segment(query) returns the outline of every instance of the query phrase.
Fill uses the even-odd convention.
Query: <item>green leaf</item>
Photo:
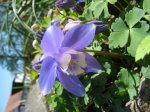
[[[108,3],[113,4],[118,0],[94,0],[96,1],[92,1],[89,6],[85,8],[85,10],[83,14],[85,17],[90,17],[87,19],[92,18],[93,15],[95,18],[99,18],[99,17],[102,13],[103,11],[104,13],[104,17],[108,17],[109,16],[108,7],[107,8]]]
[[[111,29],[114,31],[110,34],[109,39],[109,47],[111,48],[124,47],[128,42],[129,41],[129,45],[127,49],[129,54],[134,57],[138,46],[140,42],[144,39],[147,34],[148,28],[149,30],[149,25],[145,22],[139,20],[144,16],[144,11],[141,9],[134,7],[132,10],[127,13],[126,13],[125,17],[125,21],[126,21],[129,27],[127,27],[124,21],[120,18],[116,19],[114,23],[112,24]],[[129,35],[130,35],[130,39],[129,40]],[[138,26],[139,25],[141,26]]]
[[[41,27],[46,28],[47,28],[51,20],[51,18],[49,17],[44,17],[43,21],[42,22]]]
[[[107,62],[105,62],[103,66],[106,70],[106,73],[109,74],[111,73],[112,69],[111,68],[111,64]]]
[[[124,85],[126,87],[127,87],[129,83],[129,79],[128,81],[130,75],[127,69],[123,68],[122,68],[118,74],[118,78],[120,82],[121,81]]]
[[[59,96],[61,95],[63,91],[63,88],[60,83],[61,82],[55,81],[54,86],[56,94]]]
[[[87,94],[85,94],[84,99],[85,104],[87,105],[89,102],[89,98]]]
[[[107,4],[106,3],[102,1],[99,1],[94,3],[96,5],[94,7],[96,8],[92,11],[94,11],[94,16],[97,18],[100,16],[105,7],[107,7]]]
[[[121,31],[128,30],[128,29],[124,22],[121,18],[117,18],[113,24],[112,23],[111,29],[114,31]]]
[[[96,40],[94,40],[92,44],[92,49],[95,50],[101,51],[102,48],[101,47],[100,43]]]
[[[149,29],[149,25],[147,24],[145,23],[147,22],[141,22],[141,28],[132,28],[130,31],[130,44],[128,48],[127,49],[129,54],[132,54],[130,55],[134,57],[136,53],[137,48],[141,42],[145,37],[147,34],[147,32],[145,32]]]
[[[144,0],[143,3],[143,8],[146,12],[150,13],[150,5],[149,7],[150,0]]]
[[[111,4],[115,4],[117,1],[118,0],[106,0]]]
[[[109,39],[109,47],[112,48],[117,48],[118,46],[122,47],[125,46],[128,40],[128,38],[129,32],[127,31],[124,31],[120,32],[114,32],[110,34]]]
[[[32,81],[35,81],[36,80],[38,75],[37,75],[36,71],[32,70],[30,72],[30,77]]]
[[[94,17],[93,13],[95,6],[94,5],[94,1],[90,2],[91,3],[87,6],[85,6],[83,14],[83,17],[90,19],[93,19]]]
[[[150,53],[150,36],[147,36],[140,44],[137,49],[135,57],[136,61],[140,60],[138,59],[143,59],[145,55]]]
[[[121,18],[117,18],[119,19],[116,19],[114,23],[113,23],[111,27],[114,32],[111,33],[109,37],[109,47],[111,48],[115,48],[120,46],[121,47],[125,46],[128,40],[129,31],[125,24]]]
[[[125,17],[125,21],[126,21],[130,29],[131,28],[136,24],[136,23],[140,21],[140,19],[144,16],[145,12],[141,9],[134,7],[136,8],[134,8],[130,11],[127,13],[126,13]]]
[[[149,15],[145,15],[144,18],[148,21],[150,22],[150,15],[148,14]]]
[[[150,79],[150,65],[146,66],[148,67],[142,67],[141,73],[142,72],[144,76],[144,77]]]
[[[102,48],[100,43],[96,40],[94,40],[89,47],[86,47],[86,49],[90,50],[101,51]],[[94,55],[96,53],[92,52],[89,52],[89,54]]]
[[[128,90],[129,97],[132,101],[134,98],[137,94],[137,93],[136,89],[133,89],[133,87],[129,87]]]
[[[139,85],[140,81],[140,79],[139,74],[130,73],[127,69],[123,68],[122,68],[118,74],[118,80],[115,82],[119,90],[118,89],[118,94],[123,95],[126,93],[124,92],[128,92],[130,99],[134,99],[134,98],[137,94],[137,90],[136,90]]]

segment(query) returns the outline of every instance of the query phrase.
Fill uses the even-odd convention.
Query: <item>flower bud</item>
[[[74,0],[59,0],[55,2],[55,6],[60,7],[64,9],[68,9],[74,7],[76,3],[76,1]]]
[[[35,62],[32,63],[32,68],[37,71],[38,71],[42,68],[41,67],[43,60],[45,57],[44,55],[40,56],[42,55],[36,55],[34,59],[35,59],[39,58],[39,60]]]
[[[38,31],[37,30],[36,35],[39,40],[42,40],[43,36],[45,32],[46,31]]]
[[[37,62],[32,64],[32,68],[37,71],[39,71],[41,68],[42,61],[37,61]]]
[[[41,27],[37,24],[33,24],[31,27],[34,31],[38,31],[40,28]]]
[[[80,14],[82,14],[84,9],[85,3],[83,0],[77,0],[77,3],[72,9]]]
[[[108,25],[101,21],[99,21],[93,20],[95,21],[91,21],[86,24],[94,24],[96,27],[96,34],[101,33],[108,29]],[[64,33],[65,32],[74,27],[80,24],[82,24],[82,22],[80,21],[72,21],[68,23],[67,23],[63,29]]]
[[[53,12],[53,11],[54,10],[50,9],[47,14],[47,16],[50,16],[48,17],[52,16]]]
[[[89,22],[87,23],[91,23],[95,25],[96,25],[96,34],[101,33],[108,29],[108,25],[101,21],[95,21],[97,20]]]
[[[33,48],[36,49],[37,41],[38,40],[34,40],[32,43]]]
[[[49,25],[58,25],[60,22],[60,18],[55,18],[57,19],[52,20]]]
[[[65,32],[74,27],[82,23],[80,22],[82,21],[69,21],[71,22],[67,23],[63,29],[64,33]]]

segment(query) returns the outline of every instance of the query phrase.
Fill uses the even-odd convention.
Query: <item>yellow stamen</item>
[[[71,59],[70,63],[68,64],[73,67],[75,63],[76,60],[75,59]]]

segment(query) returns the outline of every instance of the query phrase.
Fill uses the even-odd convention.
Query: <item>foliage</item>
[[[108,7],[108,3],[112,4],[116,4],[114,3],[118,0],[93,0],[93,2],[92,0],[90,4],[85,11],[85,16],[90,16],[92,19],[92,15],[89,14],[93,13],[93,18],[96,17],[94,18],[99,18],[103,11],[104,13],[104,17],[108,17],[109,16]]]
[[[24,44],[23,56],[27,56],[28,62],[27,66],[31,69],[27,70],[31,74],[31,78],[33,81],[37,79],[39,72],[32,71],[30,64],[33,59],[33,55],[38,56],[42,54],[40,50],[40,40],[36,37],[37,29],[36,31],[30,28],[31,25],[35,23],[40,25],[38,31],[44,32],[47,27],[51,21],[57,18],[61,18],[61,22],[57,25],[63,29],[65,25],[71,21],[81,21],[84,23],[94,20],[104,21],[108,25],[108,29],[101,33],[95,35],[94,39],[90,46],[85,49],[85,52],[89,52],[98,60],[102,67],[101,72],[95,73],[89,73],[82,76],[80,78],[85,87],[86,93],[85,97],[76,97],[64,90],[58,81],[55,82],[53,89],[50,94],[46,96],[49,106],[50,110],[55,110],[59,112],[71,112],[69,111],[78,112],[126,112],[125,104],[131,100],[135,100],[137,97],[138,89],[140,82],[141,77],[150,78],[150,43],[150,35],[149,31],[150,13],[149,0],[135,0],[134,2],[131,0],[85,0],[85,6],[82,11],[84,13],[79,13],[71,9],[65,10],[59,7],[55,7],[54,4],[55,0],[28,0],[22,1],[16,0],[12,0],[12,7],[10,6],[8,7],[13,9],[13,19],[10,20],[13,28],[23,36],[23,46]],[[33,54],[32,44],[31,44],[34,39],[37,40],[36,48]],[[1,24],[1,29],[7,26],[5,22]],[[51,8],[52,12],[49,16],[47,13]]]
[[[145,55],[149,54],[150,52],[150,48],[149,50],[150,46],[150,43],[149,45],[150,40],[150,36],[149,36],[145,37],[145,38],[140,44],[138,47],[137,51],[136,52],[136,57],[135,55],[136,60],[143,59]]]
[[[135,53],[138,45],[145,36],[146,36],[148,28],[149,28],[148,24],[147,24],[143,21],[141,21],[141,23],[140,20],[144,15],[144,11],[141,9],[137,8],[133,8],[133,9],[126,13],[125,16],[125,22],[120,18],[116,19],[115,23],[111,24],[113,25],[111,26],[114,32],[111,33],[109,38],[109,42],[110,48],[116,48],[120,46],[120,47],[124,47],[128,42],[128,39],[130,35],[130,45],[127,47],[128,53],[132,55],[133,56],[135,56]],[[135,25],[139,22],[140,22],[140,24],[140,27],[137,27]],[[125,23],[126,21],[126,25]],[[133,26],[135,26],[134,28]]]
[[[1,29],[0,38],[0,51],[1,49],[0,56],[0,65],[4,66],[2,67],[6,66],[8,70],[9,70],[15,74],[15,73],[23,70],[23,59],[25,59],[25,57],[23,55],[23,48],[19,46],[22,46],[24,38],[19,32],[15,32],[17,31],[12,27],[11,23],[11,19],[13,19],[13,13],[11,12],[8,13],[10,14],[7,14],[7,10],[9,6],[7,3],[3,3],[5,4],[0,4],[0,16],[1,14],[0,23],[1,28],[0,31]],[[6,15],[3,14],[6,13]]]
[[[146,12],[150,13],[150,7],[148,6],[149,0],[144,0],[143,3],[143,8]]]
[[[118,87],[118,89],[119,89],[117,94],[118,94],[122,95],[126,93],[126,91],[127,91],[131,100],[135,99],[134,98],[137,94],[137,89],[136,89],[139,85],[140,79],[139,74],[135,73],[137,74],[131,73],[129,73],[127,69],[122,68],[118,74],[118,80],[115,82]]]
[[[35,22],[36,24],[36,22],[40,23],[42,20],[43,16],[47,14],[47,10],[53,5],[54,1],[52,0],[49,2],[45,0],[43,1],[37,1],[35,4],[35,0],[26,0],[22,1],[14,0],[8,0],[4,1],[0,1],[0,16],[1,14],[0,23],[0,51],[1,49],[0,56],[0,65],[7,68],[9,70],[14,74],[16,74],[27,70],[24,70],[25,66],[31,67],[31,61],[33,58],[33,47],[31,47],[32,43],[32,41],[33,41],[35,37],[36,39],[34,31],[31,29],[31,25]],[[40,10],[38,14],[35,13],[35,9],[36,7],[36,10]]]

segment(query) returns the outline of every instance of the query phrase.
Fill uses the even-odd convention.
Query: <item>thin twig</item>
[[[113,6],[121,12],[123,11],[117,6],[118,5],[113,4]]]
[[[129,6],[130,4],[127,0],[124,0]]]
[[[123,10],[125,9],[122,4],[118,1],[118,3]]]
[[[97,54],[98,55],[103,55],[115,57],[131,57],[128,55],[117,53],[105,51],[98,51],[85,49],[82,51],[89,52],[93,52]]]
[[[17,87],[13,87],[13,89],[22,89],[27,88],[31,88],[31,86],[15,86]]]

